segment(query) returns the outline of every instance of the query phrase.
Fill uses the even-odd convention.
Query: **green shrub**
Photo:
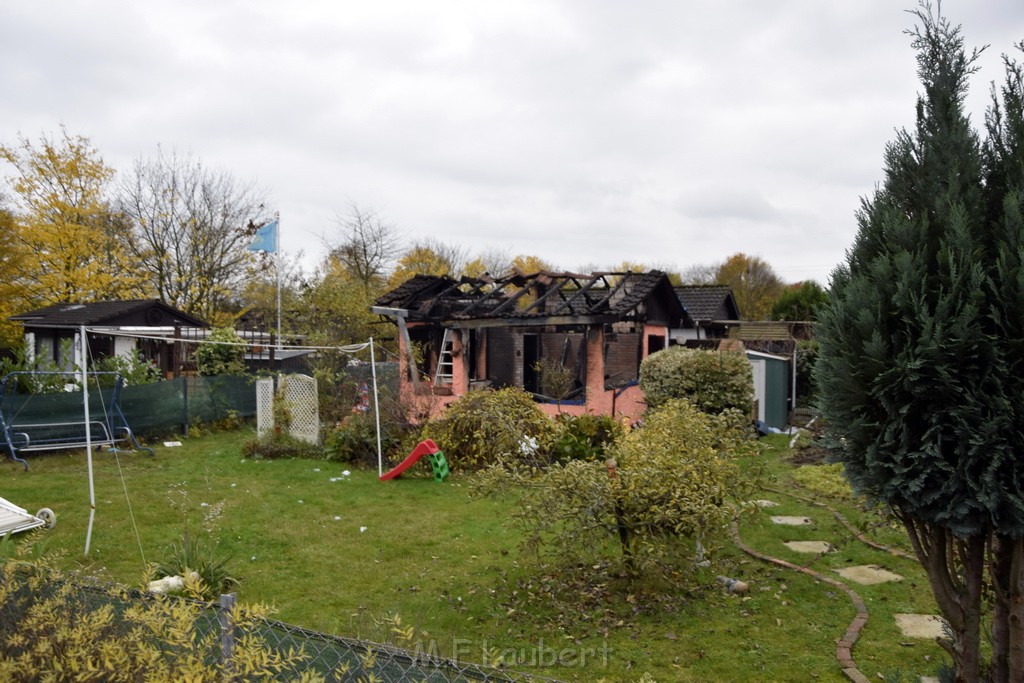
[[[734,409],[750,416],[753,406],[753,381],[751,367],[744,353],[732,351],[708,351],[674,346],[651,355],[640,364],[640,386],[650,407],[657,407],[674,398],[686,398],[706,413],[717,414],[729,409]]]
[[[325,454],[322,447],[295,438],[284,432],[275,431],[261,437],[257,437],[246,441],[242,446],[242,452],[244,457],[255,459],[273,459],[296,458],[323,459]]]
[[[232,328],[215,328],[209,333],[208,341],[221,343],[201,343],[195,351],[195,358],[198,374],[207,376],[218,375],[236,375],[245,373],[244,357],[245,351],[244,340],[236,334]]]
[[[365,410],[360,407],[360,383],[351,383],[354,390],[350,393],[346,411],[325,436],[325,448],[328,460],[376,466],[377,460],[377,427],[372,392],[369,388],[368,403]],[[391,389],[385,386],[378,386],[378,402],[380,415],[381,449],[385,455],[400,452],[404,438],[411,430],[408,414],[408,408]]]
[[[453,468],[473,469],[499,462],[538,461],[538,455],[543,454],[555,431],[553,421],[540,411],[530,394],[518,388],[505,388],[498,390],[480,390],[470,391],[448,407],[440,419],[430,421],[423,426],[419,438],[432,438],[444,452]]]
[[[160,368],[154,363],[143,356],[138,350],[127,356],[118,355],[105,357],[98,360],[91,366],[91,370],[106,372],[116,372],[124,378],[126,385],[135,386],[154,383],[164,379]]]
[[[556,428],[549,451],[552,461],[564,462],[571,460],[604,460],[608,449],[615,445],[625,434],[623,425],[610,416],[587,414],[576,416],[568,414],[559,414],[554,421]]]
[[[336,427],[327,434],[324,447],[328,460],[375,466],[377,462],[377,428],[374,413],[355,413],[343,419]],[[408,429],[405,425],[385,420],[383,413],[381,419],[381,452],[386,455],[399,450]]]
[[[853,500],[854,494],[843,474],[843,466],[841,462],[827,465],[807,465],[799,467],[793,473],[794,480],[801,486],[814,493],[842,500]]]
[[[220,629],[202,626],[208,621],[204,602],[152,595],[144,597],[122,588],[82,588],[42,563],[11,560],[4,563],[0,571],[0,602],[5,614],[4,630],[0,631],[0,680],[21,683],[40,681],[102,681],[112,683],[146,681],[299,680],[309,658],[304,652],[273,650],[261,638],[239,637],[234,642],[230,660],[223,661],[209,654],[220,650]],[[249,607],[239,605],[231,614],[239,634],[253,633],[263,625],[270,610],[260,605]],[[301,677],[301,680],[322,681],[324,677]]]
[[[230,592],[239,582],[229,571],[230,557],[218,555],[215,549],[204,541],[200,536],[186,530],[180,542],[173,543],[166,549],[167,557],[154,568],[155,578],[174,576],[188,577],[191,571],[197,574],[202,582],[196,587],[201,598],[214,601],[220,594]]]
[[[813,374],[815,365],[817,361],[820,345],[817,340],[802,340],[797,343],[796,362],[796,376],[797,396],[801,398],[806,402],[814,397],[817,389]]]
[[[746,495],[754,484],[741,481],[732,448],[744,440],[730,430],[725,421],[703,413],[686,400],[673,400],[647,414],[644,426],[631,431],[614,450],[618,465],[612,477],[605,462],[581,459],[551,466],[539,476],[527,470],[492,467],[479,476],[477,492],[517,491],[522,495],[513,519],[526,533],[526,546],[576,564],[589,561],[592,553],[608,548],[607,540],[616,540],[626,565],[633,571],[673,562],[673,558],[692,557],[692,552],[673,550],[672,546],[685,539],[712,539],[724,531],[732,515],[728,499]]]

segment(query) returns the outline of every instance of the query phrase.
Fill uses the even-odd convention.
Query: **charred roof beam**
[[[612,323],[621,319],[617,316],[610,314],[600,314],[598,315],[556,315],[521,317],[479,318],[470,320],[456,319],[446,320],[441,324],[445,327],[455,329],[477,329],[503,327],[530,327],[559,326],[585,326]]]
[[[575,294],[553,311],[554,316],[565,310],[571,311],[571,304],[577,299],[582,297],[587,304],[587,308],[591,309],[591,303],[589,298],[586,293],[600,281],[604,281],[603,275],[597,275],[592,277],[589,281],[578,290]]]
[[[562,278],[556,282],[554,286],[549,288],[547,292],[542,295],[523,311],[528,313],[536,310],[550,297],[559,292],[568,284],[569,280],[568,278]]]

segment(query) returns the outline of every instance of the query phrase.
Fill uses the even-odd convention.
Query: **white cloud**
[[[331,230],[335,213],[352,201],[378,209],[413,239],[429,236],[477,251],[493,246],[538,255],[565,268],[627,260],[679,266],[719,261],[738,250],[761,254],[789,280],[826,277],[854,238],[856,205],[881,178],[882,150],[896,128],[911,124],[917,87],[915,58],[905,34],[913,18],[889,0],[839,4],[814,0],[744,1],[704,5],[572,0],[497,4],[465,1],[352,3],[237,1],[152,3],[49,1],[0,5],[0,143],[52,131],[61,124],[90,137],[111,165],[126,171],[135,156],[152,154],[157,144],[186,151],[267,189],[281,210],[284,249],[319,254],[319,235]],[[969,101],[979,123],[990,81],[1002,78],[998,55],[1024,36],[1024,7],[1016,0],[947,0],[942,6],[953,23],[962,23],[968,44],[992,43]]]

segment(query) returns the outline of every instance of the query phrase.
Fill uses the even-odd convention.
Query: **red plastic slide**
[[[390,480],[398,477],[421,458],[426,455],[436,453],[440,450],[430,438],[420,442],[404,460],[392,469],[386,472],[379,477],[381,481]]]

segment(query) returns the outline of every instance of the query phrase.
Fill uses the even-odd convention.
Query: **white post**
[[[372,335],[369,339],[370,343],[371,366],[371,370],[374,398],[374,404],[376,428],[376,437],[378,460],[379,477],[383,475],[382,464],[382,454],[378,389],[375,361],[374,341]]]
[[[82,382],[83,404],[83,410],[85,425],[87,464],[90,504],[90,511],[85,544],[84,555],[88,557],[91,541],[91,537],[96,509],[92,455],[91,423],[88,388],[87,365],[87,342],[86,329],[84,325],[80,327],[79,339],[80,345],[80,363]]]
[[[275,248],[274,253],[276,280],[277,326],[277,346],[278,350],[282,350],[281,329],[281,278],[280,267],[281,263],[280,242],[280,235],[281,229],[279,213],[277,216],[277,224],[275,232]]]

